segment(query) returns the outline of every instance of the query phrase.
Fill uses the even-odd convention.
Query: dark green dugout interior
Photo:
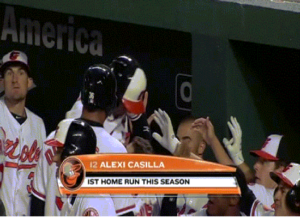
[[[285,134],[289,139],[290,143],[288,150],[292,159],[300,162],[298,151],[300,147],[299,103],[300,25],[299,4],[286,3],[278,4],[270,2],[267,7],[226,2],[205,0],[166,0],[162,1],[108,0],[99,1],[87,0],[83,8],[81,1],[76,0],[70,5],[68,0],[62,0],[58,2],[31,0],[26,1],[8,0],[0,0],[1,3],[19,5],[32,8],[59,12],[73,15],[84,16],[97,19],[119,22],[117,25],[128,24],[134,24],[142,26],[183,33],[187,43],[181,42],[179,46],[187,46],[186,51],[191,51],[191,63],[188,62],[182,67],[187,70],[191,69],[192,79],[192,114],[197,117],[202,116],[209,116],[215,126],[215,130],[220,140],[224,137],[230,137],[230,132],[226,123],[231,115],[236,116],[243,130],[243,151],[246,162],[253,166],[255,159],[248,154],[251,149],[260,149],[264,141],[269,134]],[[170,117],[174,120],[175,130],[179,122],[178,113],[171,109]],[[209,160],[214,160],[212,153],[208,148],[205,157]],[[77,97],[78,89],[72,89],[71,94],[73,99]],[[69,100],[68,105],[61,106],[64,110],[70,107],[73,100]],[[174,108],[174,98],[170,97],[171,101],[170,108]],[[65,115],[60,112],[55,117],[61,118]],[[110,53],[107,63],[116,53]],[[188,111],[182,111],[180,117],[189,113]],[[75,87],[81,83],[73,81]],[[177,58],[185,63],[184,57]],[[166,69],[173,65],[166,65]],[[62,78],[67,79],[68,74]],[[141,52],[136,54],[145,54]]]

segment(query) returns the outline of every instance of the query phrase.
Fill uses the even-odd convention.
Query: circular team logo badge
[[[74,191],[80,188],[85,178],[85,169],[83,163],[78,159],[74,157],[69,157],[63,161],[60,167],[59,172],[59,177],[64,187],[65,188],[70,191]]]
[[[82,217],[83,216],[99,216],[99,214],[97,210],[93,208],[87,208],[83,213]]]

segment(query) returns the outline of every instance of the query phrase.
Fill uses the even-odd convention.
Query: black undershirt
[[[20,125],[21,125],[26,121],[27,117],[23,117],[18,115],[11,112],[11,113],[16,120],[17,120]]]

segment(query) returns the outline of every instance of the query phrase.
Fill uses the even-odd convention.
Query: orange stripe
[[[259,205],[259,200],[256,200],[254,203],[253,208],[252,206],[251,216],[255,216],[255,211],[257,207],[258,203]]]
[[[21,164],[23,165],[19,165],[18,168],[19,169],[28,169],[35,168],[37,164]]]
[[[18,163],[10,162],[5,162],[5,167],[12,168],[17,168],[18,170],[21,169],[30,169],[36,167],[36,164],[24,164],[18,165]]]
[[[213,188],[174,188],[176,187],[168,188],[81,188],[75,191],[69,191],[64,188],[60,187],[62,188],[59,188],[61,193],[64,194],[175,194],[173,193],[182,194],[221,194],[240,195],[241,193],[239,188],[238,187],[232,188],[217,188],[219,187]]]
[[[117,214],[131,209],[135,208],[136,205],[130,205],[130,206],[120,209],[116,210],[116,212]]]
[[[14,168],[18,168],[18,164],[13,162],[5,162],[5,167]]]
[[[86,172],[209,172],[211,173],[234,172],[237,170],[235,168],[208,161],[190,159],[164,155],[137,154],[94,154],[92,155],[88,155],[72,156],[73,158],[75,157],[82,161],[86,169]],[[139,163],[144,162],[150,163],[150,167],[139,168],[129,167],[128,164],[133,162],[137,162]],[[118,167],[116,163],[114,168],[112,164],[118,162],[124,162],[126,166],[122,167]],[[159,166],[162,161],[165,167],[158,168],[153,165]],[[101,168],[101,163],[107,163],[105,167]]]

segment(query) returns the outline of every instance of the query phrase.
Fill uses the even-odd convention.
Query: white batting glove
[[[236,118],[231,116],[231,123],[228,121],[227,123],[233,137],[228,141],[229,140],[225,138],[224,137],[223,142],[231,158],[236,166],[237,166],[243,163],[244,161],[241,144],[242,142],[242,131],[238,122]]]
[[[179,141],[175,136],[172,124],[170,119],[167,113],[166,112],[159,109],[158,111],[154,110],[155,115],[154,119],[155,121],[159,126],[162,132],[162,136],[155,132],[152,135],[154,139],[158,141],[161,145],[173,154],[175,153]]]

